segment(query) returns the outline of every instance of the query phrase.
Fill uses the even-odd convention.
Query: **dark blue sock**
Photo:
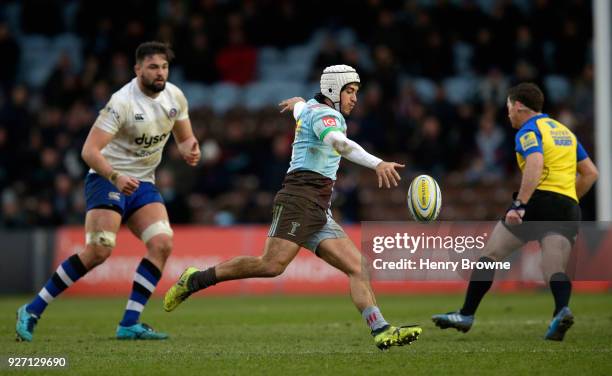
[[[34,299],[30,302],[26,308],[27,311],[40,317],[48,305],[51,301],[88,272],[77,254],[74,254],[64,261],[56,270],[52,276]]]
[[[161,277],[161,271],[147,259],[143,258],[136,271],[131,294],[129,298],[123,318],[120,323],[121,326],[130,326],[136,324],[147,302],[154,290]]]

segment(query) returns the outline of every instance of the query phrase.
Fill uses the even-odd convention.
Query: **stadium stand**
[[[407,163],[404,181],[421,172],[432,174],[441,184],[444,200],[441,219],[489,220],[498,218],[508,201],[507,176],[517,180],[512,144],[513,133],[505,117],[505,90],[517,81],[532,80],[542,85],[549,100],[545,111],[572,127],[592,156],[593,86],[590,1],[575,0],[559,1],[370,1],[366,0],[330,2],[285,0],[277,7],[273,1],[238,1],[122,0],[120,13],[115,13],[114,1],[27,0],[2,2],[0,9],[0,181],[1,208],[0,228],[21,228],[81,223],[84,214],[83,177],[87,170],[80,158],[80,149],[92,123],[111,93],[131,79],[134,47],[144,40],[160,39],[172,44],[178,57],[171,67],[170,80],[182,88],[190,102],[190,116],[202,145],[203,163],[193,171],[182,165],[174,145],[170,145],[159,172],[159,184],[174,223],[232,224],[269,222],[272,194],[278,189],[289,161],[294,128],[291,117],[276,111],[277,101],[292,96],[311,97],[318,88],[316,79],[325,65],[340,63],[354,64],[362,76],[363,86],[358,107],[349,120],[349,135],[374,153]],[[389,193],[376,189],[373,173],[344,161],[335,190],[335,214],[340,221],[408,219],[403,188]],[[593,219],[593,198],[587,197],[583,206],[584,219]],[[461,17],[462,23],[449,21]]]

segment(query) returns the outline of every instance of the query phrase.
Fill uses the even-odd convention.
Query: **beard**
[[[154,80],[147,82],[143,79],[142,83],[145,88],[150,91],[154,93],[158,93],[164,90],[165,89],[166,81],[161,82],[157,82]]]

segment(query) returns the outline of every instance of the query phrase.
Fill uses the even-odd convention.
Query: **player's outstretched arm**
[[[100,175],[110,180],[119,190],[122,194],[130,195],[138,188],[139,184],[138,180],[115,171],[102,154],[101,150],[113,139],[114,135],[105,131],[94,125],[91,129],[89,133],[82,149],[81,155],[86,164]]]
[[[177,145],[179,151],[186,163],[192,166],[196,166],[200,159],[200,150],[198,141],[194,135],[193,132],[190,120],[188,118],[183,120],[177,120],[174,125],[173,132]]]
[[[396,188],[398,185],[398,181],[402,180],[399,174],[396,170],[396,168],[402,168],[406,166],[395,162],[387,162],[383,161],[378,164],[376,168],[376,172],[378,179],[378,185],[381,189],[384,181],[384,185],[388,188],[391,188],[391,182]]]
[[[384,186],[391,189],[391,185],[397,186],[401,178],[395,168],[401,168],[406,166],[393,162],[386,162],[379,158],[370,154],[366,151],[357,143],[347,138],[342,132],[333,131],[324,136],[323,142],[331,146],[343,157],[353,162],[375,170],[378,178],[379,188]]]
[[[298,118],[305,105],[305,100],[300,97],[294,97],[282,101],[278,104],[281,109],[280,112],[282,113],[286,111],[293,111],[294,118]]]
[[[579,199],[586,194],[590,190],[592,186],[598,178],[599,174],[598,170],[596,166],[589,157],[584,159],[578,162],[577,166],[576,189],[576,193]]]

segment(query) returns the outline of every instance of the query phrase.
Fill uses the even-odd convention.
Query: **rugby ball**
[[[440,210],[442,201],[441,192],[438,184],[431,176],[425,175],[420,175],[413,179],[410,185],[407,196],[408,207],[411,215],[416,221],[423,222],[428,222],[433,221],[438,217]]]

